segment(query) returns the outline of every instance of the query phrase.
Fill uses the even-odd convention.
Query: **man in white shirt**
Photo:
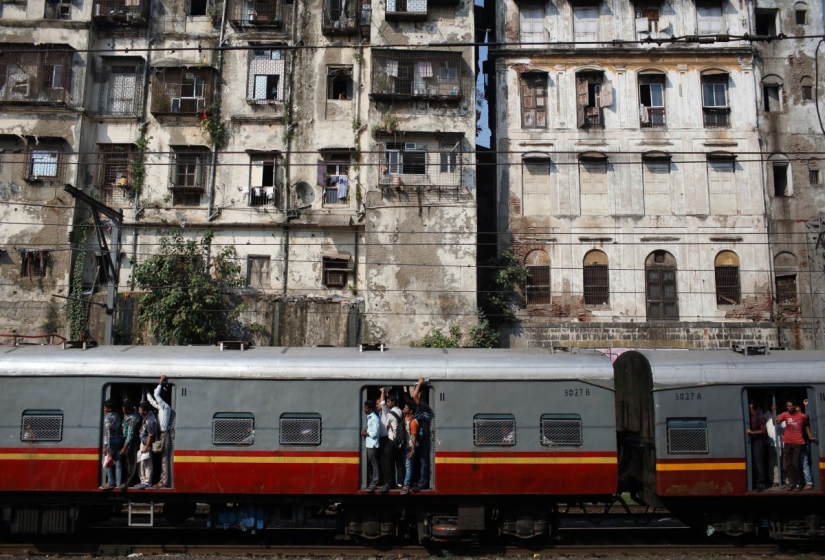
[[[398,407],[395,395],[388,393],[382,386],[380,400],[380,420],[386,431],[386,438],[382,442],[382,463],[383,485],[380,492],[386,493],[397,485],[400,486],[399,482],[403,482],[404,476],[404,468],[401,453],[403,446],[403,412]],[[400,440],[402,445],[397,445]]]
[[[161,457],[161,477],[155,488],[167,488],[171,487],[171,475],[173,448],[174,412],[170,405],[163,400],[161,393],[166,382],[166,376],[162,375],[153,395],[147,393],[147,399],[154,408],[158,409],[158,421],[160,433],[160,440],[162,444]]]

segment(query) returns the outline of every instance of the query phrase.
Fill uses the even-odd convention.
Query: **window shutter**
[[[204,187],[204,167],[203,156],[198,155],[196,159],[195,169],[194,186],[199,187]]]
[[[252,98],[256,100],[263,100],[267,98],[267,81],[268,76],[264,75],[256,75],[254,78],[254,89]]]
[[[327,168],[326,163],[322,160],[317,160],[317,185],[321,186],[325,186],[326,181],[325,177]]]
[[[588,92],[588,81],[580,79],[577,82],[577,105],[581,107],[587,106],[589,97]]]
[[[258,187],[263,185],[264,161],[260,160],[251,161],[250,186],[254,187]]]
[[[63,88],[63,67],[60,65],[56,65],[53,68],[52,81],[51,88]]]
[[[610,107],[613,103],[613,90],[611,81],[605,81],[601,87],[600,100],[599,107]]]

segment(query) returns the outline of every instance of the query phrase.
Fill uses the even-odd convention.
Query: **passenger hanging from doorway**
[[[415,417],[416,411],[416,407],[414,402],[408,401],[403,407],[406,434],[407,436],[404,451],[405,471],[404,484],[400,494],[409,494],[415,468],[415,461],[418,444],[418,437],[419,429],[417,421]]]
[[[366,429],[361,430],[361,436],[365,438],[365,444],[367,463],[367,479],[369,483],[367,490],[372,493],[378,488],[380,476],[379,454],[380,452],[379,442],[380,428],[380,420],[375,411],[375,402],[371,400],[365,400],[363,406],[363,411],[366,416]]]
[[[766,462],[765,452],[767,444],[767,422],[763,413],[761,407],[756,406],[754,402],[749,402],[750,426],[746,431],[750,439],[753,466],[754,482],[754,486],[757,492],[761,492],[765,489],[767,481],[766,470],[767,463]]]
[[[138,479],[138,465],[137,458],[140,445],[140,440],[139,436],[141,424],[141,417],[136,411],[133,402],[128,398],[122,403],[123,417],[122,425],[123,437],[123,446],[120,451],[123,462],[124,471],[122,484],[118,486],[118,489],[123,490],[135,485]]]
[[[382,465],[383,485],[380,492],[386,493],[393,489],[402,485],[404,477],[403,449],[406,443],[405,430],[402,411],[397,407],[397,397],[391,392],[391,388],[382,388],[380,401],[380,417],[382,425],[386,428],[387,434],[385,444],[382,448]]]
[[[142,401],[139,405],[139,413],[142,419],[139,435],[140,446],[137,458],[140,483],[132,488],[141,489],[150,488],[152,484],[153,470],[152,445],[157,439],[157,420],[148,401]]]
[[[111,490],[116,486],[120,486],[122,478],[122,464],[120,451],[123,444],[123,434],[120,414],[116,411],[116,404],[114,400],[109,399],[104,402],[103,408],[104,416],[103,441],[103,451],[106,456],[104,464],[106,479],[105,483],[99,488],[102,490]]]
[[[154,399],[152,394],[146,394],[147,399],[158,411],[158,421],[160,432],[160,441],[153,445],[152,451],[161,455],[161,473],[159,481],[155,486],[157,488],[170,488],[172,485],[172,470],[175,415],[174,411],[171,407],[162,397],[162,392],[167,379],[165,375],[162,375],[154,392]]]
[[[773,421],[776,415],[775,411],[768,411],[765,415],[768,438],[768,448],[767,452],[768,466],[768,473],[771,486],[778,486],[783,482],[784,472],[780,477],[780,465],[784,444],[784,421],[777,424]]]
[[[430,485],[430,468],[432,436],[431,427],[434,414],[430,406],[422,398],[422,394],[426,386],[427,382],[424,377],[420,377],[412,392],[412,397],[417,409],[415,416],[418,426],[417,438],[418,446],[417,450],[419,465],[419,477],[418,482],[411,488],[415,492],[422,490],[428,489]]]
[[[800,460],[805,485],[803,490],[813,490],[813,480],[811,466],[811,442],[818,443],[818,438],[812,435],[810,420],[805,423],[805,428],[803,435],[805,442],[801,449]],[[808,412],[809,401],[807,398],[802,401],[802,409],[797,409],[809,419]]]
[[[787,474],[789,485],[787,490],[803,490],[800,482],[802,475],[800,459],[801,449],[804,445],[803,432],[808,419],[799,409],[797,401],[791,399],[786,402],[787,411],[776,416],[776,423],[785,422],[783,468]],[[774,404],[771,409],[776,409]]]

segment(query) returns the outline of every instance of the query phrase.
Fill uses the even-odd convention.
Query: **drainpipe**
[[[225,40],[226,21],[226,17],[228,6],[228,2],[224,0],[221,20],[218,50],[218,55],[217,74],[215,78],[215,99],[218,103],[221,99],[221,95],[223,56],[223,48]],[[212,154],[210,186],[208,196],[208,201],[207,222],[210,222],[220,215],[220,209],[215,209],[214,205],[217,162],[218,146],[214,146]],[[218,109],[218,116],[220,116],[220,109]]]

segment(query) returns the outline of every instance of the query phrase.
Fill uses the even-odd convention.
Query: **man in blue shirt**
[[[368,462],[367,477],[370,483],[366,490],[373,492],[378,488],[379,482],[379,446],[380,420],[375,411],[375,402],[371,400],[365,400],[363,407],[363,411],[366,415],[366,429],[361,429],[361,436],[365,437],[365,443],[367,462]]]

